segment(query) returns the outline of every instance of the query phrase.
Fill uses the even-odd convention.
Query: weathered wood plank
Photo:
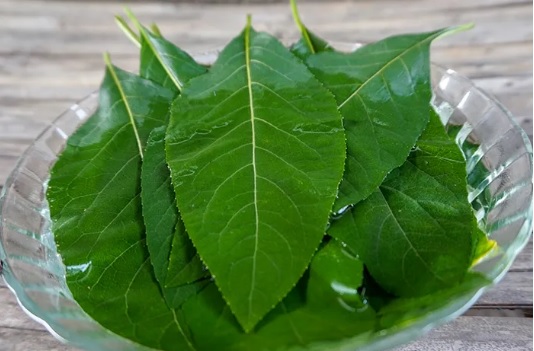
[[[522,318],[475,317],[462,317],[434,330],[424,337],[417,341],[408,345],[395,349],[395,351],[490,351],[523,351],[532,350],[532,319]]]
[[[2,306],[0,322],[0,328],[24,329],[31,330],[46,330],[41,325],[33,320],[27,315],[24,313],[18,304],[14,296],[9,289],[5,288],[0,288],[0,301],[2,301]]]
[[[518,256],[511,267],[510,271],[515,272],[522,272],[520,271],[532,272],[533,268],[533,241],[531,237],[528,243]]]
[[[40,330],[23,330],[0,327],[0,351],[74,351],[75,349],[61,343],[46,331]]]
[[[303,15],[312,28],[327,38],[345,41],[363,40],[368,41],[398,32],[424,30],[461,23],[474,22],[479,25],[475,30],[445,40],[438,45],[489,43],[494,44],[530,40],[532,33],[523,23],[531,21],[530,10],[532,4],[525,3],[499,8],[470,6],[455,10],[442,11],[435,1],[413,1],[389,2],[378,11],[376,5],[371,1],[329,3],[326,13],[322,4],[308,4],[302,7]],[[107,48],[117,53],[133,53],[134,49],[113,27],[112,14],[122,12],[119,3],[104,3],[93,6],[80,2],[69,3],[68,12],[62,4],[50,2],[45,7],[32,2],[33,11],[25,6],[15,6],[8,1],[0,13],[0,31],[10,31],[10,35],[0,37],[0,53],[25,52],[94,53],[94,47]],[[178,43],[187,48],[195,47],[207,49],[206,44],[221,45],[242,28],[246,12],[255,15],[255,22],[258,29],[267,29],[288,38],[297,36],[297,30],[293,24],[286,4],[262,5],[214,5],[207,9],[188,4],[161,4],[147,5],[137,4],[132,7],[142,19],[156,20],[165,33],[172,39],[176,38]],[[494,21],[498,11],[499,21]],[[101,20],[108,17],[109,21]]]
[[[476,306],[483,306],[487,307],[492,306],[530,306],[532,309],[533,301],[532,291],[533,285],[533,281],[532,272],[508,272],[508,274],[495,286],[491,288],[477,301]]]

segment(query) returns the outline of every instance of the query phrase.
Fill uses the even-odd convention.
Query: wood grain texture
[[[533,268],[533,242],[531,237],[528,243],[518,256],[511,267],[510,271],[515,272],[532,272]]]
[[[25,330],[6,328],[0,328],[0,351],[72,351],[76,349],[65,345],[56,340],[47,330]]]
[[[102,51],[109,51],[115,63],[128,70],[136,70],[138,62],[137,51],[115,26],[112,15],[122,12],[123,2],[117,1],[1,0],[0,5],[0,131],[0,188],[19,157],[41,131],[57,116],[75,102],[98,88],[103,72]],[[532,139],[532,2],[528,0],[405,0],[301,1],[302,17],[314,32],[335,42],[367,42],[400,32],[432,30],[438,27],[474,22],[476,29],[440,40],[433,48],[432,60],[466,75],[508,107]],[[501,283],[491,288],[465,316],[432,332],[425,337],[396,351],[433,351],[532,350],[532,319],[506,316],[532,315],[532,240]],[[298,36],[285,0],[272,0],[252,5],[256,0],[242,0],[243,4],[230,4],[226,1],[211,0],[227,4],[203,5],[197,0],[192,3],[174,2],[134,2],[131,6],[143,21],[158,23],[164,34],[186,50],[198,53],[221,47],[243,27],[246,13],[252,13],[255,27],[259,30],[267,30],[289,43]],[[41,326],[23,313],[13,295],[0,278],[0,351],[25,350],[35,351],[54,350],[75,350],[58,342]]]
[[[473,317],[461,317],[431,332],[427,335],[414,343],[395,349],[395,351],[513,351],[523,351],[532,350],[532,319],[524,318]]]

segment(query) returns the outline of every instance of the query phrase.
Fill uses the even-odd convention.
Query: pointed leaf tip
[[[461,32],[473,29],[475,25],[473,22],[466,23],[466,24],[445,28],[441,31],[441,33],[434,39],[440,39],[447,36],[455,34]]]
[[[150,27],[153,33],[157,36],[161,37],[162,35],[160,28],[158,27],[156,23],[152,23]]]
[[[303,23],[302,22],[299,13],[296,0],[290,0],[290,5],[292,13],[292,17],[293,17],[295,23],[296,23],[300,30],[302,30]]]

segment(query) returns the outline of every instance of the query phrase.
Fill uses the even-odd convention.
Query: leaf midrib
[[[254,251],[252,257],[252,268],[251,287],[248,298],[248,317],[250,322],[253,304],[252,300],[254,288],[255,286],[256,264],[258,248],[259,220],[257,193],[257,181],[256,156],[255,118],[254,105],[252,87],[251,63],[250,52],[250,37],[251,27],[249,19],[245,32],[245,61],[247,77],[247,83],[249,95],[250,116],[251,128],[252,163],[253,173],[253,187],[254,201],[253,199],[255,214],[255,228],[254,239],[255,237]]]
[[[107,56],[106,62],[107,66],[112,78],[117,88],[127,111],[128,116],[132,127],[134,132],[141,159],[143,159],[143,146],[140,138],[132,111],[121,83],[108,57]]]

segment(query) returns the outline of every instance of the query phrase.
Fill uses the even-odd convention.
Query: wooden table
[[[102,51],[109,51],[117,65],[134,71],[137,65],[137,51],[114,26],[113,15],[121,12],[122,4],[115,2],[1,0],[0,5],[0,188],[23,151],[46,125],[75,101],[97,89],[103,73]],[[302,2],[301,11],[306,23],[320,35],[335,41],[372,41],[393,33],[429,30],[445,26],[470,22],[476,23],[476,29],[439,41],[433,51],[433,61],[453,68],[470,77],[481,87],[494,95],[510,109],[532,138],[532,3],[527,0],[421,0],[385,1],[362,0],[350,2]],[[398,350],[532,350],[532,241],[501,283],[486,293],[472,309],[455,321],[433,331],[424,338]],[[143,20],[157,22],[164,34],[182,47],[192,52],[200,52],[219,47],[237,34],[244,24],[246,12],[253,14],[256,29],[267,30],[283,39],[297,38],[297,33],[286,4],[243,5],[215,5],[136,2],[131,7]],[[0,278],[0,351],[74,350],[57,341],[38,324],[24,314]]]

